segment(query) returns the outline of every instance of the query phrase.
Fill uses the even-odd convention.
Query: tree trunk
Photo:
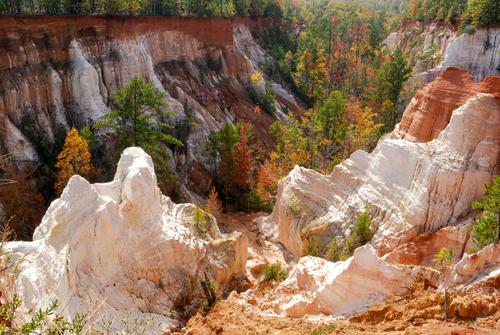
[[[445,286],[444,295],[444,316],[446,323],[448,320],[448,305],[447,301],[448,299],[448,294],[447,289]]]

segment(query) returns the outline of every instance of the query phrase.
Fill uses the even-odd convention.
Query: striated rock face
[[[346,261],[333,263],[323,259],[309,256],[301,258],[284,282],[271,293],[272,300],[277,311],[292,317],[301,317],[307,315],[325,314],[334,317],[359,312],[370,306],[396,294],[404,292],[413,282],[418,275],[424,275],[430,277],[436,274],[433,270],[392,265],[387,263],[377,256],[374,248],[370,244],[357,249],[352,257]]]
[[[450,67],[455,67],[465,69],[471,72],[475,80],[480,80],[486,76],[499,75],[500,57],[500,28],[478,29],[472,33],[459,33],[439,24],[426,24],[419,22],[403,24],[399,30],[390,34],[383,43],[390,49],[401,48],[410,58],[416,74],[413,79],[417,82],[427,83],[433,81],[437,76]]]
[[[448,125],[453,111],[465,103],[471,97],[479,93],[489,93],[494,95],[495,97],[500,98],[500,77],[488,77],[480,82],[475,82],[472,77],[467,71],[454,68],[449,68],[440,76],[435,80],[417,92],[407,108],[399,125],[393,134],[398,138],[402,138],[417,142],[426,142],[435,139],[442,130]]]
[[[473,254],[467,254],[447,272],[441,284],[442,287],[446,286],[448,287],[460,289],[475,284],[476,279],[483,280],[487,280],[491,278],[500,278],[500,244],[495,244],[486,247],[477,253]]]
[[[392,264],[422,265],[429,266],[433,266],[433,259],[442,247],[452,248],[453,252],[453,262],[458,261],[471,246],[469,237],[470,237],[469,231],[473,223],[473,218],[469,218],[456,226],[452,226],[441,228],[436,233],[426,232],[418,235],[412,241],[400,245],[384,256],[384,260]]]
[[[248,240],[238,232],[228,235],[221,234],[214,218],[205,213],[202,222],[194,222],[193,213],[196,206],[189,204],[177,205],[161,194],[157,186],[151,158],[141,148],[129,148],[122,154],[114,180],[105,184],[90,184],[79,176],[72,177],[61,197],[53,202],[35,232],[33,242],[11,242],[4,245],[4,251],[12,257],[12,262],[19,261],[19,272],[12,272],[1,279],[3,288],[2,296],[12,294],[12,284],[20,295],[26,308],[39,308],[55,299],[59,300],[67,316],[71,317],[78,313],[92,312],[98,327],[110,322],[112,329],[134,329],[151,334],[160,334],[165,330],[177,325],[177,320],[199,304],[202,295],[199,280],[206,273],[216,284],[222,293],[234,287],[234,282],[245,274]]]
[[[500,100],[492,94],[477,93],[454,111],[447,126],[432,141],[421,143],[395,138],[381,141],[371,154],[361,151],[356,152],[347,160],[335,167],[331,175],[327,176],[297,166],[279,183],[277,201],[271,215],[264,220],[264,227],[274,227],[273,237],[298,257],[302,255],[305,245],[312,235],[318,244],[320,252],[324,252],[333,235],[343,239],[361,211],[369,204],[369,214],[379,227],[372,241],[380,254],[385,254],[423,232],[434,232],[443,227],[457,224],[470,210],[470,203],[482,195],[484,186],[499,172],[500,136]],[[418,115],[408,115],[420,110],[425,111],[426,99],[420,100],[423,105],[418,107],[418,94],[405,113],[403,119],[419,121]],[[432,86],[430,92],[438,90],[440,86]],[[438,116],[441,110],[437,109],[431,114]]]
[[[97,120],[110,109],[111,100],[116,90],[134,76],[140,76],[154,83],[159,90],[165,93],[169,109],[176,113],[175,120],[181,130],[189,122],[191,126],[189,134],[183,134],[187,144],[175,154],[175,164],[186,185],[197,183],[188,179],[196,161],[207,168],[203,153],[207,134],[228,122],[247,121],[253,124],[258,140],[264,145],[271,145],[272,139],[267,130],[273,119],[271,115],[251,113],[255,106],[246,88],[249,76],[256,71],[261,71],[260,66],[272,66],[273,62],[254,41],[251,32],[261,29],[270,23],[264,19],[200,19],[153,17],[122,18],[116,17],[53,17],[23,18],[1,17],[0,22],[0,146],[0,154],[13,153],[18,162],[24,161],[50,164],[50,160],[56,153],[52,151],[62,142],[68,129],[72,126],[82,127]],[[289,110],[297,111],[301,108],[293,96],[279,84],[271,82],[278,98],[277,109],[279,115]],[[208,191],[200,186],[199,193]]]

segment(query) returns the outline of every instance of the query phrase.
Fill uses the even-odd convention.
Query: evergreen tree
[[[352,255],[355,250],[359,247],[364,245],[369,242],[373,236],[373,232],[372,230],[373,226],[373,222],[370,218],[368,212],[368,207],[365,207],[365,211],[359,215],[351,231],[350,235],[346,238],[345,243],[345,248],[349,255]]]
[[[484,26],[488,26],[500,23],[500,4],[498,0],[469,0],[468,3],[467,12],[471,19],[473,25],[480,27]]]
[[[115,131],[120,151],[130,146],[139,146],[151,154],[161,152],[160,143],[180,146],[183,144],[177,139],[168,133],[168,130],[172,128],[168,120],[173,114],[168,111],[163,111],[166,105],[163,99],[165,95],[156,89],[153,83],[146,83],[141,77],[134,77],[123,87],[118,90],[113,100],[113,102],[116,108],[104,116],[102,120],[95,125],[98,127],[108,127]]]
[[[439,250],[439,251],[435,256],[433,259],[433,264],[441,270],[445,267],[449,266],[452,264],[453,256],[453,248],[444,247]]]
[[[472,239],[474,247],[471,251],[476,252],[488,245],[491,244],[500,242],[500,175],[495,177],[491,185],[487,185],[484,197],[480,200],[473,203],[473,208],[483,210],[483,214],[478,218],[476,220],[472,232]]]
[[[384,125],[383,130],[385,132],[391,131],[399,120],[400,114],[397,107],[399,99],[404,83],[409,79],[412,70],[407,61],[401,49],[397,48],[389,58],[389,60],[383,63],[376,77],[376,88],[373,99],[376,103],[376,107],[380,110],[381,121]],[[385,106],[392,106],[391,108],[381,109],[385,102]]]

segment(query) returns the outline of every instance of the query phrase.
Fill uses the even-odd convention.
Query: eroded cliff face
[[[60,199],[53,202],[35,232],[33,242],[11,242],[2,246],[4,266],[9,265],[8,273],[3,272],[0,279],[3,297],[12,297],[15,291],[22,299],[24,308],[39,309],[55,299],[59,301],[66,316],[72,318],[78,313],[89,313],[91,326],[102,331],[106,326],[111,333],[120,330],[132,333],[161,334],[178,325],[183,318],[197,309],[203,296],[199,282],[206,274],[217,286],[221,295],[237,287],[245,276],[248,242],[245,236],[235,233],[227,235],[221,233],[214,218],[205,212],[199,221],[194,218],[195,204],[175,204],[158,190],[152,159],[141,148],[129,148],[122,154],[114,180],[105,184],[91,184],[79,176],[72,176]]]
[[[271,23],[264,20],[240,19],[229,20],[217,19],[77,17],[4,18],[0,19],[0,132],[0,153],[11,153],[18,162],[46,162],[55,155],[68,129],[72,126],[82,127],[97,120],[110,110],[111,100],[116,90],[134,76],[141,76],[154,83],[159,90],[165,93],[169,109],[175,112],[175,123],[182,126],[189,120],[191,128],[186,140],[187,145],[175,155],[177,169],[186,177],[185,184],[204,184],[189,180],[187,176],[197,176],[205,163],[202,153],[206,136],[226,123],[246,120],[253,124],[258,140],[264,145],[270,145],[272,140],[266,131],[274,118],[264,113],[257,115],[251,112],[255,105],[246,89],[249,75],[262,70],[258,67],[273,62],[254,41],[251,33]],[[272,82],[277,98],[278,115],[300,108],[295,98],[282,85]],[[206,189],[198,189],[202,194]]]
[[[500,136],[500,114],[499,85],[488,86],[499,79],[487,78],[484,82],[456,92],[448,91],[451,78],[459,78],[467,84],[472,81],[465,71],[450,69],[416,96],[405,112],[399,131],[381,141],[370,155],[362,150],[356,152],[347,160],[335,167],[331,175],[326,176],[298,166],[279,183],[277,201],[271,215],[262,222],[262,228],[275,233],[270,235],[297,256],[302,255],[311,235],[322,253],[334,235],[343,240],[359,214],[368,204],[370,216],[380,225],[372,241],[381,256],[410,240],[419,233],[434,232],[443,227],[456,224],[471,211],[471,202],[482,195],[484,186],[499,172]],[[451,117],[447,123],[447,109],[442,106],[449,107]],[[452,113],[450,109],[459,105]],[[441,93],[444,101],[440,102]]]
[[[500,75],[500,28],[482,28],[466,33],[460,33],[449,27],[434,23],[426,24],[419,22],[406,22],[399,30],[390,34],[383,43],[390,49],[401,48],[410,58],[411,64],[414,68],[414,76],[412,80],[415,85],[425,84],[434,80],[437,76],[450,67],[456,67],[468,70],[473,76],[475,80],[480,80],[487,76]]]

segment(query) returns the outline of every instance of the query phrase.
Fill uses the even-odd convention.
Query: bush
[[[433,262],[435,266],[436,267],[441,270],[445,267],[449,266],[452,264],[453,256],[453,249],[451,248],[444,247],[439,250],[439,252],[433,257]]]
[[[197,206],[196,207],[193,214],[193,219],[197,229],[204,233],[207,231],[207,219],[204,212]]]
[[[339,246],[336,235],[333,237],[329,245],[325,254],[325,258],[333,262],[343,260],[345,260],[351,256],[357,248],[362,246],[371,241],[372,238],[377,228],[374,223],[370,218],[368,212],[368,206],[366,206],[364,212],[358,216],[357,220],[350,233],[345,239],[343,247]]]
[[[472,230],[472,237],[473,245],[472,252],[477,252],[489,244],[498,243],[500,242],[500,175],[496,176],[492,184],[486,187],[485,194],[482,199],[473,203],[472,207],[475,209],[479,209],[483,210],[483,214],[475,220]]]
[[[307,245],[304,249],[303,253],[307,256],[318,256],[319,252],[318,245],[316,237],[312,236],[308,236],[307,241]]]
[[[462,30],[466,33],[471,35],[475,34],[476,30],[476,28],[475,27],[471,25],[468,25]]]
[[[279,282],[285,280],[288,275],[287,271],[278,263],[276,263],[268,265],[264,271],[264,281],[268,282],[271,281]]]
[[[199,280],[205,296],[205,302],[204,300],[201,306],[202,310],[206,312],[207,311],[211,309],[215,304],[217,300],[217,296],[214,284],[212,282],[208,277],[206,273],[204,273],[204,278]]]

